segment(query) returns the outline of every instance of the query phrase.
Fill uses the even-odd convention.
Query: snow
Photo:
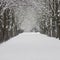
[[[0,45],[0,60],[60,60],[60,40],[50,37],[48,37],[45,35],[38,33],[24,33],[20,34],[17,36],[13,38],[12,38],[6,42],[5,42],[1,44]]]

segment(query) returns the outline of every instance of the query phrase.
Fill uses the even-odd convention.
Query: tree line
[[[47,35],[53,37],[59,38],[60,40],[60,0],[43,0],[39,1],[41,0],[36,0],[35,8],[36,12],[38,12],[36,16],[38,17],[37,21],[36,25],[37,23],[37,26],[33,28],[32,27],[31,33],[34,29],[35,32],[39,32]],[[20,9],[19,5],[15,0],[14,3],[9,1],[9,2],[8,4],[6,0],[0,0],[0,43],[4,41],[7,41],[8,39],[17,35],[20,33],[24,32],[25,31],[20,28],[21,24],[22,22],[23,24],[24,18],[24,17],[22,17],[23,19],[18,20],[16,17],[19,16],[20,12],[19,14]],[[21,13],[26,12],[24,10],[20,13],[23,15],[25,16],[26,15]],[[15,16],[15,14],[16,13],[19,15]],[[17,9],[15,11],[15,8],[19,8]],[[38,1],[40,4],[37,4]],[[34,7],[33,3],[32,6],[33,7]]]
[[[13,8],[12,7],[10,8],[11,7],[6,7],[7,3],[6,1],[2,0],[0,2],[0,43],[4,41],[6,41],[10,38],[15,36],[20,33],[24,31],[22,30],[17,30],[17,25],[15,21],[15,13],[14,15],[15,12]]]
[[[48,36],[55,37],[60,39],[60,0],[44,0],[44,2],[45,4],[44,4],[44,7],[45,7],[43,12],[46,14],[43,14],[43,17],[42,18],[43,20],[41,20],[41,22],[40,22],[41,33],[47,34]],[[45,10],[47,10],[45,11]],[[48,11],[46,12],[46,11]],[[45,11],[45,12],[44,11]]]

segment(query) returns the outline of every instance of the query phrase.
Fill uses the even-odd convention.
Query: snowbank
[[[0,47],[0,60],[60,60],[60,41],[57,39],[48,37],[45,35],[38,33],[24,33],[20,34],[17,36],[13,38],[8,41],[1,44]]]

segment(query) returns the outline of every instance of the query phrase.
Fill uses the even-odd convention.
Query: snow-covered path
[[[1,44],[0,47],[0,60],[60,60],[60,40],[53,38],[51,38],[39,33],[23,33],[21,34],[20,34],[17,36],[13,38],[8,41]]]

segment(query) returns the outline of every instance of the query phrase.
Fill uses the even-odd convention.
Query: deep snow
[[[54,38],[48,37],[45,35],[38,33],[24,33],[20,34],[17,36],[13,38],[8,41],[1,44],[0,47],[0,60],[60,60],[60,40]]]

